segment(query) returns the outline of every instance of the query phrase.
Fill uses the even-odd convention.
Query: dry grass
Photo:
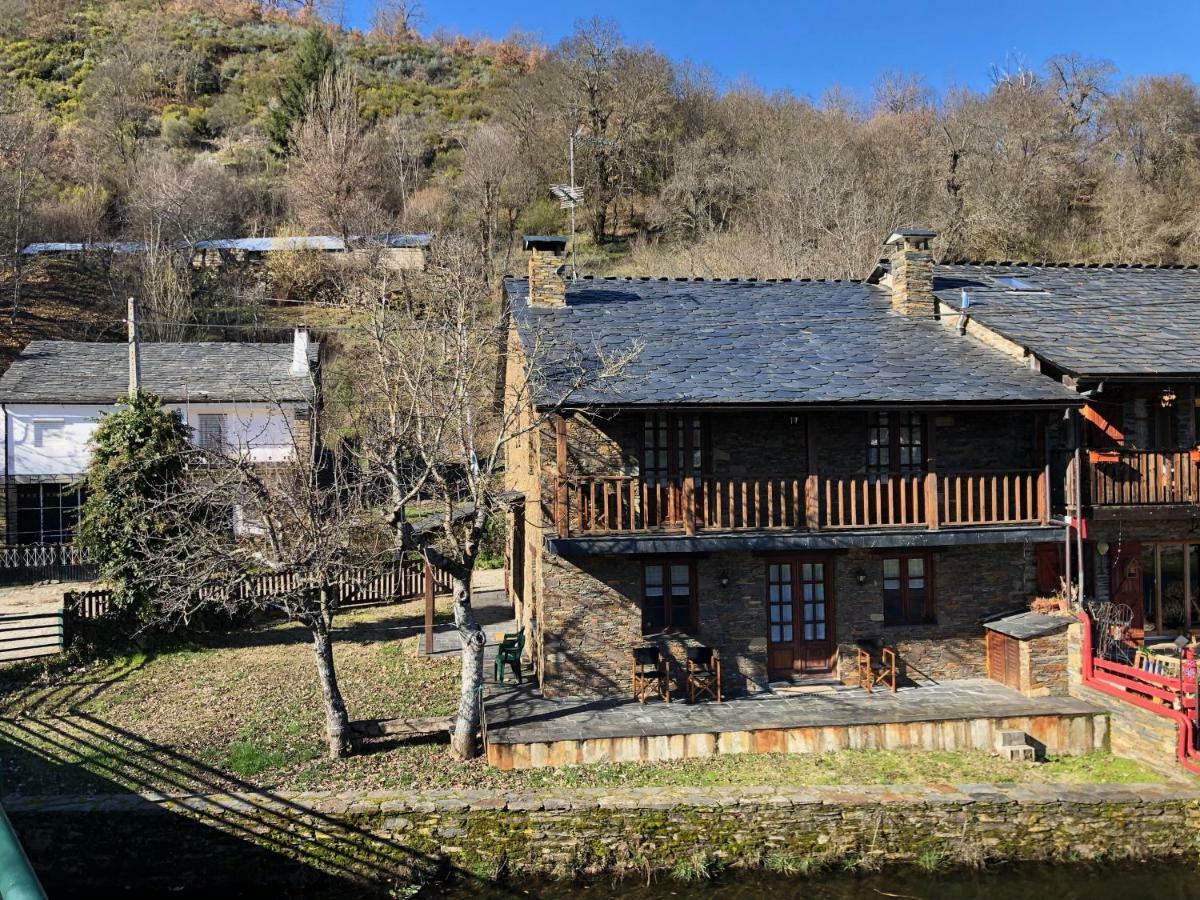
[[[986,754],[848,751],[817,756],[736,756],[649,765],[624,764],[505,773],[453,758],[444,742],[374,745],[358,756],[334,762],[324,758],[319,693],[306,631],[295,626],[278,625],[215,638],[189,647],[65,671],[29,665],[0,670],[0,775],[6,791],[25,793],[102,793],[114,790],[347,789],[426,788],[464,786],[522,790],[561,786],[1021,782],[1147,782],[1161,779],[1139,765],[1102,754],[1038,764],[1008,763]],[[456,702],[457,659],[427,660],[416,653],[422,618],[419,602],[355,611],[341,616],[336,651],[341,681],[353,719],[450,715]]]

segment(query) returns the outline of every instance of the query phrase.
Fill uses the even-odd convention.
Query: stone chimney
[[[523,241],[524,248],[528,255],[528,284],[530,305],[538,307],[562,307],[566,305],[566,281],[562,272],[566,238],[558,236],[526,235]]]
[[[309,348],[309,337],[306,325],[300,325],[295,328],[294,335],[292,361],[290,371],[291,376],[306,376],[310,374],[310,365],[308,356]]]
[[[929,246],[936,233],[932,229],[921,227],[906,227],[896,229],[886,241],[889,265],[889,273],[884,282],[891,289],[891,305],[894,310],[907,316],[933,318],[936,311],[936,303],[933,291],[933,261]]]

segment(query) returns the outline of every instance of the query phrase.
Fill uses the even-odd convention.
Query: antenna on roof
[[[575,248],[576,224],[576,209],[583,201],[583,191],[575,184],[575,143],[580,134],[583,125],[578,125],[572,129],[569,139],[569,184],[554,184],[550,185],[552,194],[560,201],[560,208],[568,209],[570,214],[571,268],[571,277],[573,281],[578,279]]]

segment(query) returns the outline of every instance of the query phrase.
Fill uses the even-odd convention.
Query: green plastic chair
[[[494,676],[495,682],[504,683],[504,667],[510,664],[517,679],[518,685],[522,683],[521,657],[525,642],[524,628],[515,633],[506,633],[502,635],[501,641],[497,648]]]

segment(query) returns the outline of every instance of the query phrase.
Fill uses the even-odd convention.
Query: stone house
[[[1200,435],[1197,428],[1200,390],[1200,269],[1194,266],[946,263],[934,267],[934,291],[943,315],[959,309],[964,289],[971,299],[965,331],[1031,362],[1043,375],[1074,390],[1086,402],[1078,421],[1078,449],[1065,459],[1062,505],[1070,511],[1075,525],[1069,547],[1075,558],[1057,561],[1082,582],[1085,597],[1126,603],[1134,612],[1134,638],[1149,634],[1172,635],[1200,630]]]
[[[889,236],[886,262],[868,281],[567,278],[561,238],[527,238],[529,276],[504,282],[512,317],[507,357],[508,397],[524,429],[508,448],[507,488],[524,499],[508,514],[508,586],[543,693],[548,697],[627,694],[633,648],[655,642],[677,657],[693,641],[719,649],[728,693],[766,691],[773,682],[844,679],[852,672],[860,642],[882,641],[899,649],[907,677],[917,681],[982,676],[986,668],[984,620],[1025,608],[1038,586],[1040,548],[1062,543],[1063,527],[1052,520],[1055,447],[1071,446],[1071,410],[1084,403],[1080,394],[1038,373],[1027,359],[940,314],[928,229],[906,229]]]

